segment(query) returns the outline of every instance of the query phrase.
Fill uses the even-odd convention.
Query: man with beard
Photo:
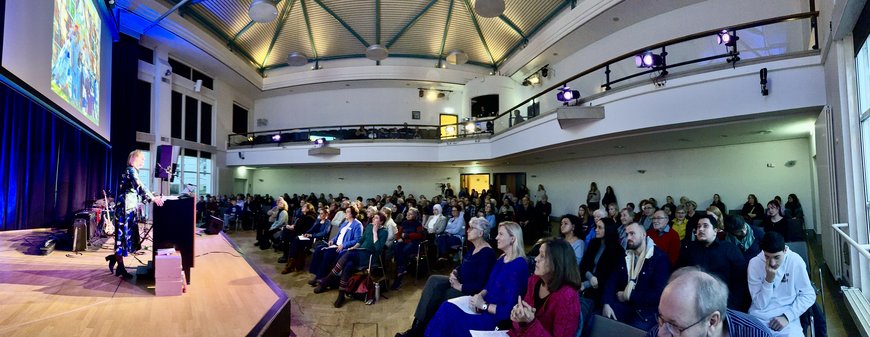
[[[656,324],[657,309],[662,292],[666,285],[671,269],[671,265],[666,254],[655,245],[642,226],[635,222],[626,226],[627,244],[627,249],[625,253],[625,263],[620,265],[614,272],[605,285],[603,296],[604,306],[602,312],[603,316],[631,325],[642,330],[648,330]]]
[[[744,312],[748,306],[748,293],[746,279],[746,272],[747,264],[741,252],[733,243],[726,241],[720,241],[716,239],[718,222],[713,215],[705,215],[698,220],[695,232],[696,241],[691,242],[681,250],[678,266],[697,266],[723,280],[729,288],[728,308]]]

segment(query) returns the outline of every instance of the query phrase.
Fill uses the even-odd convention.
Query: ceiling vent
[[[369,46],[366,50],[366,57],[371,60],[378,61],[382,61],[388,57],[389,51],[384,47],[378,44],[374,44]]]
[[[308,59],[306,55],[299,52],[293,52],[288,55],[287,60],[287,64],[290,66],[302,66],[307,64],[308,63]]]
[[[265,23],[270,22],[276,18],[278,14],[277,8],[273,1],[269,0],[254,0],[251,4],[249,8],[248,13],[251,19],[252,20],[259,23]]]

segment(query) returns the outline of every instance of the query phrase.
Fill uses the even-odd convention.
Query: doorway
[[[517,193],[520,189],[521,186],[526,185],[526,173],[522,172],[516,172],[512,173],[493,173],[494,193],[500,201],[507,192],[514,196],[518,197]]]
[[[477,191],[479,195],[484,189],[488,190],[490,186],[490,175],[485,173],[483,174],[461,174],[460,181],[460,188],[467,190],[469,195],[472,195],[472,191]]]
[[[234,194],[247,194],[247,179],[241,179],[237,178],[234,180],[233,193]]]
[[[458,133],[457,131],[458,115],[452,114],[440,114],[439,118],[440,132],[440,140],[452,139],[456,138]]]

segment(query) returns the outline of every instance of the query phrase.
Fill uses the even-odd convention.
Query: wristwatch
[[[481,311],[486,312],[487,312],[489,305],[486,303],[484,303],[481,307]]]

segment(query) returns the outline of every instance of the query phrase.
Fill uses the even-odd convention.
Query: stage
[[[191,271],[191,283],[182,296],[158,297],[154,295],[154,281],[138,277],[128,280],[116,277],[109,273],[104,257],[112,253],[112,240],[98,242],[80,255],[67,251],[56,250],[47,256],[38,255],[39,246],[57,230],[39,229],[0,232],[0,336],[226,336],[289,335],[290,323],[288,299],[282,290],[247,261],[225,234],[195,236],[195,266]],[[129,272],[151,260],[151,252],[138,256],[142,263],[131,256],[125,259]]]

